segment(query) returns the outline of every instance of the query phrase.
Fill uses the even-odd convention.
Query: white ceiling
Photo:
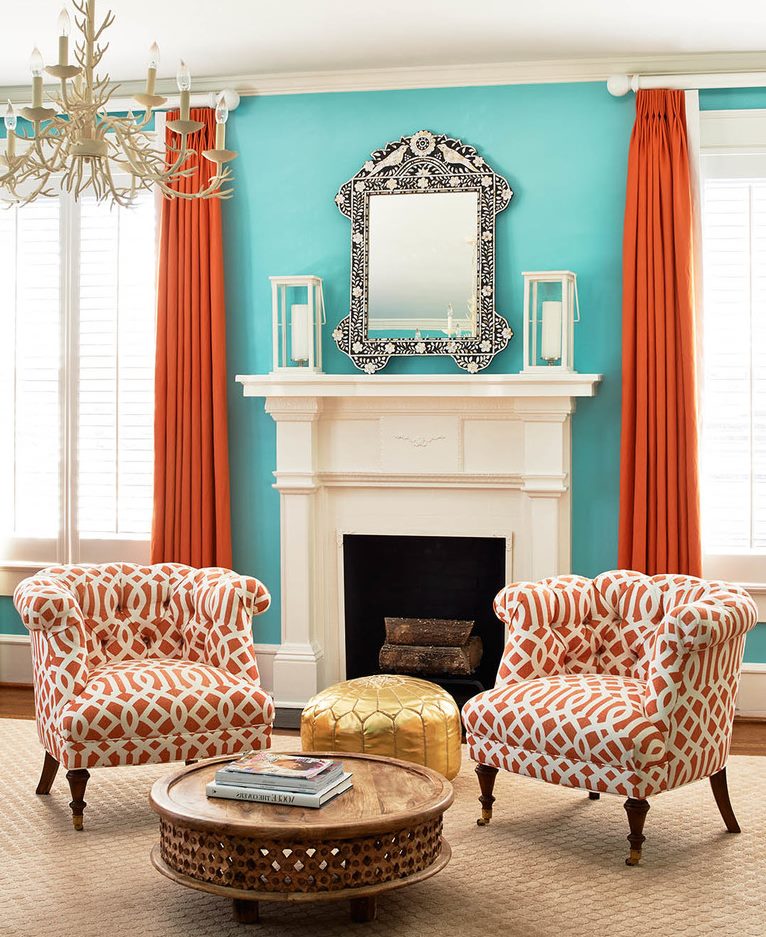
[[[106,35],[112,45],[103,62],[114,80],[141,78],[149,44],[156,39],[162,51],[161,77],[173,78],[179,57],[185,57],[194,77],[248,75],[348,69],[469,64],[713,52],[751,52],[766,49],[766,10],[762,0],[644,0],[640,3],[612,0],[366,0],[130,0],[104,0],[98,4],[97,15],[111,7],[118,18]],[[36,43],[49,64],[56,56],[56,19],[62,0],[3,0],[0,86],[19,86],[28,81],[28,56]]]

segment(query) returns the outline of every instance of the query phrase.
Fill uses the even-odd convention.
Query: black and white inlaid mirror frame
[[[372,374],[384,368],[392,356],[449,355],[466,372],[475,373],[484,369],[496,354],[505,348],[513,333],[505,318],[495,311],[495,216],[509,205],[513,193],[506,180],[492,170],[474,148],[448,136],[421,130],[374,151],[358,172],[340,188],[335,198],[338,209],[351,220],[351,289],[350,312],[331,334],[339,348],[350,357],[359,369]],[[370,338],[368,324],[370,198],[394,194],[427,197],[432,193],[457,193],[474,191],[477,195],[477,231],[476,274],[477,320],[475,334],[456,337],[392,337]]]

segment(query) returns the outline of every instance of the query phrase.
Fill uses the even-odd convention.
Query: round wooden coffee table
[[[443,869],[451,857],[450,847],[442,837],[442,816],[453,800],[452,784],[431,769],[388,758],[355,754],[316,753],[318,757],[337,757],[353,775],[353,788],[319,809],[313,809],[206,798],[205,787],[221,764],[233,758],[218,758],[188,766],[154,783],[149,802],[160,818],[160,842],[152,849],[151,862],[160,872],[179,884],[233,899],[235,919],[245,923],[258,922],[258,901],[312,901],[350,899],[352,920],[371,921],[376,915],[376,896],[383,891],[422,881]]]

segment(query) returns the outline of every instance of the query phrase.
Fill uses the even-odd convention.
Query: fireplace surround
[[[537,579],[570,571],[570,419],[578,397],[593,397],[601,376],[572,373],[496,375],[329,375],[300,373],[239,376],[245,396],[265,398],[265,408],[277,425],[276,489],[280,492],[281,638],[273,662],[273,692],[279,709],[300,709],[318,690],[347,677],[344,540],[349,536],[379,536],[494,539],[504,542],[502,580]],[[439,617],[465,617],[451,612]]]

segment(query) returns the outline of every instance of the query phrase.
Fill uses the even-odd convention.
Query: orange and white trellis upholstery
[[[219,568],[195,569],[176,564],[144,566],[116,562],[108,565],[50,567],[19,584],[13,600],[31,635],[37,727],[42,744],[51,757],[69,770],[203,758],[269,746],[274,710],[272,699],[261,687],[251,632],[251,618],[269,608],[270,596],[259,580]]]
[[[734,585],[679,575],[648,576],[618,569],[591,580],[573,575],[511,584],[497,595],[494,608],[507,627],[507,641],[494,688],[472,698],[462,710],[470,754],[476,763],[571,787],[617,794],[639,800],[721,771],[727,762],[746,631],[755,626],[757,609],[745,591]]]

